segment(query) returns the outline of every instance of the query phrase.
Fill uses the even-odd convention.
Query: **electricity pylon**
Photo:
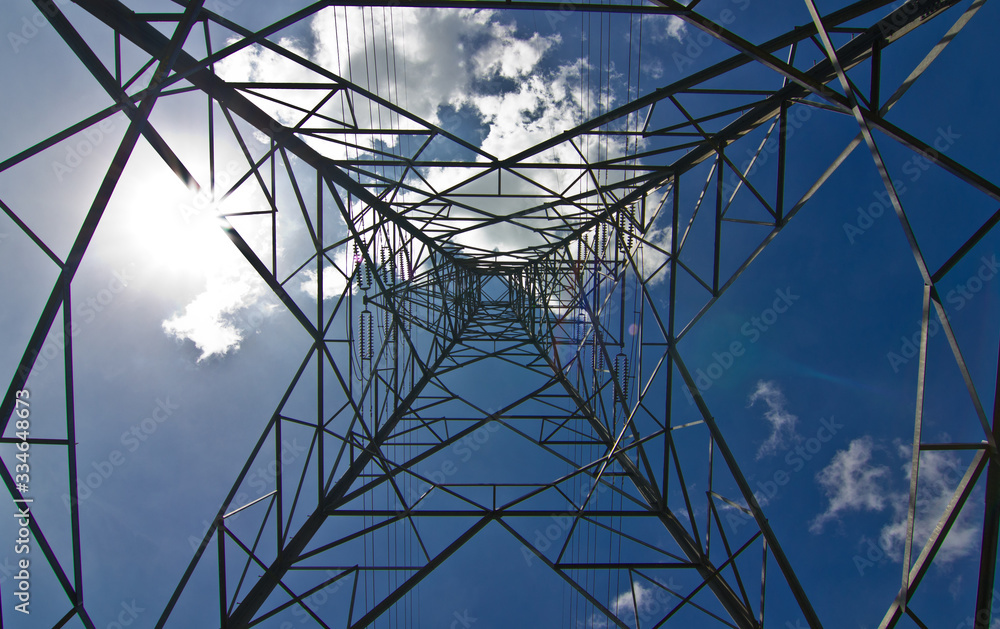
[[[184,184],[221,200],[247,187],[266,200],[263,246],[236,227],[238,212],[221,204],[223,229],[255,272],[310,337],[298,369],[178,583],[156,626],[171,626],[177,608],[214,601],[202,625],[359,627],[420,623],[420,590],[472,548],[483,565],[501,564],[509,547],[525,567],[543,566],[564,584],[565,626],[765,626],[766,597],[779,591],[813,628],[823,626],[795,572],[809,559],[786,556],[678,344],[855,150],[870,153],[924,280],[919,393],[923,393],[929,327],[935,311],[967,384],[983,434],[981,443],[924,444],[918,398],[903,587],[881,625],[894,626],[904,614],[920,623],[910,604],[941,543],[989,469],[976,626],[989,626],[998,523],[996,423],[980,402],[934,285],[989,233],[1000,215],[995,214],[961,244],[938,270],[927,265],[876,141],[875,131],[996,201],[1000,187],[886,119],[886,115],[984,4],[977,0],[962,10],[954,0],[910,0],[891,10],[886,1],[863,0],[821,16],[812,0],[804,0],[812,20],[764,42],[749,42],[716,20],[672,0],[640,5],[511,1],[439,2],[433,6],[604,17],[614,13],[676,16],[730,55],[641,94],[638,89],[582,117],[576,126],[503,158],[409,112],[396,85],[355,82],[277,42],[276,34],[340,3],[318,2],[256,31],[240,24],[227,3],[190,1],[171,13],[135,13],[117,0],[76,0],[72,15],[53,2],[34,1],[48,22],[114,103],[2,163],[6,171],[122,112],[129,124],[67,257],[60,258],[5,204],[4,211],[60,271],[3,399],[4,443],[15,443],[16,392],[25,389],[42,346],[53,330],[63,329],[66,374],[73,374],[71,283],[136,144],[145,141]],[[71,551],[61,554],[45,540],[45,522],[32,519],[30,530],[66,595],[63,620],[94,628],[79,588],[81,565],[75,436],[73,379],[66,377],[66,437],[34,444],[63,451],[69,466]],[[944,447],[971,450],[975,455],[930,540],[913,539],[921,451]],[[149,117],[191,91],[207,98],[208,179],[184,160]],[[859,133],[817,178],[790,191],[788,163],[823,141],[817,130],[797,127],[802,112],[855,121]],[[939,44],[911,63],[912,73],[886,98],[881,55],[917,28],[954,19]],[[299,72],[296,81],[227,82],[216,66],[251,49],[267,51]],[[115,41],[114,65],[105,62],[78,30],[81,9]],[[278,267],[279,242],[294,228],[309,236],[292,269]],[[214,190],[222,153],[237,157],[239,176],[230,188]],[[276,483],[264,494],[254,494],[248,474],[262,464],[274,470]],[[288,291],[290,278],[315,277],[317,299],[311,304]],[[12,451],[3,457],[2,477],[14,499],[21,499]],[[310,445],[305,456],[288,457],[283,446],[294,435]],[[432,10],[428,3],[392,0],[386,10]],[[191,584],[198,571],[216,575],[214,592]],[[134,78],[121,75],[126,58],[145,60]],[[501,251],[484,245],[499,234],[518,245]],[[734,533],[723,524],[729,516],[750,522]],[[386,54],[381,71],[397,70]]]

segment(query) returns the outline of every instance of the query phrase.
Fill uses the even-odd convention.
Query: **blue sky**
[[[223,202],[185,188],[145,140],[139,140],[72,284],[72,355],[84,597],[95,627],[154,625],[249,457],[229,511],[265,496],[275,487],[275,458],[281,459],[289,497],[300,472],[315,474],[316,361],[310,336],[219,229],[214,213],[264,211],[270,203],[252,177]],[[912,342],[920,328],[923,281],[867,147],[862,142],[712,307],[681,338],[677,347],[825,627],[876,627],[899,588],[917,381]],[[320,13],[271,36],[271,40],[453,135],[436,137],[421,159],[482,161],[511,155],[735,54],[674,17],[646,15],[641,22],[624,15],[340,8]],[[610,626],[515,536],[515,532],[548,557],[562,544],[581,561],[648,560],[653,552],[587,526],[569,533],[565,519],[537,517],[491,522],[379,622],[433,627]],[[513,355],[451,370],[423,391],[424,418],[450,417],[433,428],[471,431],[465,445],[442,449],[401,477],[403,495],[421,495],[434,483],[546,484],[568,473],[567,460],[592,461],[603,453],[593,445],[557,446],[545,453],[527,438],[569,414],[569,398],[538,396],[506,411],[504,421],[473,424],[550,382],[550,366]],[[998,180],[995,68],[991,64],[998,8],[988,2],[885,117],[991,183]],[[30,2],[18,0],[1,17],[5,117],[3,161],[114,103]],[[644,237],[623,285],[600,284],[627,307],[608,307],[601,321],[622,338],[633,372],[630,403],[650,384],[635,426],[652,432],[666,402],[665,375],[654,370],[664,350],[652,314],[666,315],[670,281],[676,278],[678,330],[700,311],[710,295],[687,274],[660,266],[670,245],[670,209],[676,191],[664,186],[650,191]],[[56,256],[64,259],[129,123],[120,110],[61,143],[0,171],[0,198]],[[325,208],[321,242],[340,243],[349,235],[329,187],[317,191],[317,173],[295,155],[288,158],[299,191],[276,159],[277,251],[272,251],[270,214],[231,217],[231,223],[263,262],[275,261],[290,298],[315,321],[319,288],[309,229],[317,225],[317,195]],[[937,270],[996,210],[996,201],[876,130],[874,137],[929,268]],[[993,229],[936,284],[985,414],[991,419],[997,371],[1000,238]],[[6,215],[0,217],[0,281],[8,298],[0,312],[0,368],[10,381],[59,271],[54,262]],[[914,608],[928,626],[960,627],[974,607],[985,482],[983,477],[920,588]],[[936,313],[932,313],[924,407],[924,441],[979,443],[984,434]],[[814,96],[791,108],[784,207],[796,202],[860,130],[853,117],[820,108]],[[391,413],[392,397],[361,393],[368,382],[352,366],[370,366],[346,340],[365,304],[344,276],[355,269],[350,247],[339,245],[324,266],[322,307],[331,324],[329,352],[351,383],[352,400]],[[37,444],[31,450],[33,512],[65,569],[72,571],[66,447]],[[203,186],[210,182],[205,96],[195,91],[162,96],[149,120]],[[5,627],[52,627],[71,607],[35,543],[32,547],[32,615],[14,612],[14,545],[1,542],[0,589]],[[61,314],[30,374],[32,438],[67,437]],[[696,10],[754,43],[811,22],[805,3],[704,0]],[[483,200],[498,184],[494,174],[455,190],[452,199],[505,215],[533,204],[516,193],[539,194],[528,178],[555,190],[593,191],[575,170],[524,170],[499,181],[509,197]],[[630,594],[623,574],[594,571],[585,585],[628,626],[653,626],[676,597],[648,581]],[[972,458],[968,450],[923,453],[916,536],[927,535]],[[883,51],[881,99],[883,103],[971,3],[963,1]],[[228,82],[321,82],[320,74],[252,46],[214,66]],[[218,625],[215,537],[166,626]],[[673,431],[702,540],[707,516],[708,439],[704,424]],[[416,557],[415,540],[400,523],[338,552],[343,564]],[[466,255],[498,249],[498,260],[547,237],[504,223],[453,238]],[[326,158],[348,162],[383,153],[412,156],[426,135],[359,139],[364,151],[325,141],[316,134],[305,142]],[[225,191],[247,172],[247,160],[216,106],[216,185]],[[807,626],[775,563],[769,558],[765,627]],[[637,149],[613,135],[557,145],[539,158],[560,162],[621,156]],[[771,228],[737,223],[726,225],[723,281],[750,255]],[[475,164],[461,171],[424,165],[396,201],[416,204],[429,188],[445,189],[476,173]],[[57,4],[114,74],[112,31],[77,6]],[[247,2],[223,6],[227,18],[254,31],[307,4]],[[704,207],[680,255],[692,271],[710,274],[712,233]],[[351,578],[323,587],[309,599],[316,613],[337,627],[351,601]],[[706,84],[719,89],[778,89],[783,77],[755,63]],[[326,366],[322,412],[335,432],[348,429],[347,396]],[[679,224],[686,226],[712,168],[709,158],[681,178]],[[358,97],[357,124],[414,131],[425,127]],[[666,553],[677,549],[660,523],[620,517],[612,523]],[[473,523],[467,517],[429,521],[421,539],[440,551]],[[693,116],[749,102],[753,97],[683,94],[677,99]],[[568,378],[584,390],[594,383],[588,350],[560,349]],[[426,292],[434,258],[417,245],[408,249],[416,279],[396,274],[418,297]],[[729,541],[744,543],[758,528],[735,507],[716,502]],[[773,203],[776,151],[765,147],[748,179]],[[771,120],[727,148],[727,157],[740,168],[765,140]],[[619,475],[590,507],[620,509],[638,492]],[[672,426],[702,419],[674,372]],[[229,520],[232,532],[252,542],[270,499]],[[661,587],[688,594],[700,581],[689,570],[652,570]],[[435,357],[431,334],[415,324],[402,359]],[[740,561],[752,602],[760,589],[760,541]],[[767,214],[743,186],[729,216],[757,221]],[[268,153],[267,138],[240,120],[235,123],[255,160]],[[683,115],[662,100],[648,117],[652,129],[682,122]],[[401,435],[392,456],[417,453],[432,427]],[[323,540],[374,520],[346,515],[324,523]],[[373,213],[354,196],[346,202],[359,230],[375,232]],[[716,451],[715,490],[744,505]],[[292,108],[254,97],[264,111],[287,126],[302,118]],[[309,109],[318,103],[318,90],[282,90],[275,96]],[[393,509],[395,500],[379,489],[352,503],[354,508]],[[122,75],[131,77],[149,57],[125,41]],[[306,626],[302,609],[293,607],[262,624],[268,627]],[[420,504],[427,509],[455,507],[457,500],[438,486]],[[808,70],[824,53],[806,41],[796,53],[795,67]],[[688,523],[680,481],[671,476],[668,506]],[[281,406],[281,437],[267,423],[304,363],[304,375]],[[287,577],[288,586],[304,590],[316,586],[319,569]],[[400,584],[381,574],[362,579],[374,596]],[[128,1],[133,11],[178,12],[178,4]],[[206,55],[200,23],[184,50],[197,59]],[[347,116],[340,93],[319,111],[331,119]],[[386,226],[377,238],[398,247],[409,235]],[[684,611],[673,619],[682,626],[709,622],[700,612]],[[213,26],[213,50],[235,41],[233,32]],[[452,229],[470,214],[455,210],[432,228]],[[585,478],[562,481],[563,491],[586,496]],[[639,167],[663,166],[680,152],[643,158]],[[848,73],[857,86],[869,84],[868,62]],[[851,24],[862,28],[901,4],[896,2]],[[551,492],[526,504],[565,509]],[[641,149],[665,148],[678,139],[651,136]],[[13,521],[0,520],[0,541],[17,538]],[[13,470],[15,446],[2,443],[0,457]],[[308,475],[302,489],[316,505],[316,480]],[[703,590],[695,600],[718,612],[713,596]],[[310,512],[303,506],[290,515],[296,528]],[[470,401],[433,401],[451,391]],[[635,291],[637,271],[645,282],[647,298]],[[415,320],[436,320],[417,303]],[[824,16],[845,3],[820,2]],[[232,548],[230,575],[241,574]],[[403,375],[403,392],[420,377]],[[554,220],[533,223],[558,233]],[[662,446],[649,459],[662,467]],[[562,315],[554,301],[538,307]]]

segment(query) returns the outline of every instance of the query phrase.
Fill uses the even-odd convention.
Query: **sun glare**
[[[217,273],[227,274],[246,263],[224,232],[219,219],[220,207],[208,191],[194,192],[184,187],[174,174],[157,168],[139,181],[123,182],[118,191],[121,195],[125,247],[131,251],[137,262],[160,274],[165,273],[173,278],[198,281]]]

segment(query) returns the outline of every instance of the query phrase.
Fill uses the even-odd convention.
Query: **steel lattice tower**
[[[392,81],[365,85],[303,56],[277,35],[327,9],[362,4],[319,1],[265,26],[247,26],[232,2],[177,2],[173,12],[135,12],[119,0],[33,1],[48,23],[114,103],[3,161],[2,174],[116,116],[127,118],[127,131],[89,198],[88,211],[65,255],[38,236],[10,202],[2,209],[58,273],[14,368],[3,403],[3,480],[13,499],[25,499],[16,482],[16,392],[28,388],[46,339],[62,330],[66,417],[62,435],[31,442],[66,461],[72,508],[30,520],[31,537],[63,593],[54,626],[97,627],[84,601],[77,444],[86,427],[74,415],[72,282],[137,146],[148,146],[187,188],[221,201],[249,187],[268,201],[266,211],[222,214],[225,235],[309,339],[283,397],[248,425],[266,425],[157,619],[156,627],[184,625],[184,606],[198,608],[204,626],[419,626],[420,586],[477,540],[506,540],[519,562],[544,566],[564,584],[568,626],[766,626],[769,596],[798,611],[809,627],[837,626],[816,613],[797,574],[810,559],[786,555],[770,523],[783,515],[763,508],[703,395],[681,341],[852,154],[870,157],[915,260],[923,293],[909,522],[902,587],[879,626],[919,626],[920,583],[962,509],[985,502],[975,627],[989,627],[998,529],[997,413],[981,402],[936,285],[995,228],[997,211],[935,267],[927,262],[882,153],[887,142],[910,152],[996,202],[1000,186],[886,118],[986,2],[861,0],[822,15],[813,0],[802,0],[812,20],[764,41],[748,42],[692,2],[560,4],[533,0],[363,3],[378,10],[486,9],[562,19],[676,15],[728,56],[640,94],[630,90],[564,131],[504,158],[412,113]],[[920,431],[931,325],[941,326],[972,402],[977,439],[935,444]],[[974,455],[929,540],[913,537],[921,452],[946,448]],[[217,66],[249,49],[263,50],[309,79],[244,83],[222,79]],[[938,46],[902,56],[908,77],[896,86],[881,79],[883,60],[915,30],[949,22]],[[175,104],[194,128],[207,130],[199,156],[178,148],[154,115]],[[792,128],[802,110],[855,124],[856,136],[846,147],[828,142],[820,128]],[[295,268],[278,268],[283,233],[293,222],[309,243]],[[789,183],[803,150],[834,157],[816,177]],[[275,486],[261,496],[248,491],[252,471],[262,465],[275,471]],[[290,292],[289,281],[309,273],[321,298],[305,303]],[[463,465],[487,441],[509,454],[487,466]],[[114,63],[79,31],[83,23],[114,41]],[[639,613],[639,590],[671,602],[653,615]],[[509,251],[482,246],[482,234],[504,234],[521,245]],[[262,247],[240,224],[251,214],[267,234]],[[745,513],[749,526],[727,532],[724,511]],[[7,605],[11,593],[4,584],[2,620],[26,627]],[[302,456],[285,456],[292,435],[309,446]],[[222,186],[223,154],[238,163]],[[133,77],[122,73],[128,58],[144,60]],[[434,169],[448,171],[445,187],[430,182]],[[462,373],[482,375],[481,387],[470,387]],[[482,561],[502,562],[502,550]]]

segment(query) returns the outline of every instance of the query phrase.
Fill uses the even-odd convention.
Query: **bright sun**
[[[179,279],[184,277],[196,282],[210,275],[227,274],[247,265],[246,261],[223,231],[218,217],[220,210],[236,211],[231,207],[239,201],[227,200],[224,208],[212,201],[211,193],[207,191],[195,193],[185,187],[175,175],[161,164],[145,169],[141,177],[123,178],[115,194],[122,213],[122,236],[125,240],[125,246],[141,265]]]

